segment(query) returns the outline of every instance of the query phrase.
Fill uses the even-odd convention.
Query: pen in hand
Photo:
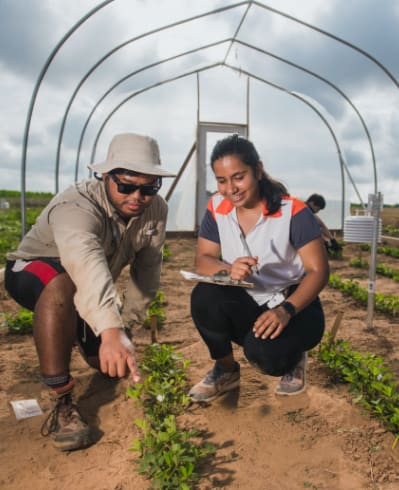
[[[253,257],[243,233],[241,233],[240,236],[241,241],[247,255],[251,258],[253,258]],[[259,269],[258,265],[255,265],[254,268],[257,274],[259,275]]]

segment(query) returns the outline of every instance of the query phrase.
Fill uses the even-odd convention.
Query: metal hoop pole
[[[24,133],[22,150],[21,173],[21,220],[22,236],[24,236],[26,232],[26,204],[25,200],[26,184],[26,171],[27,149],[32,116],[38,92],[42,82],[52,61],[60,49],[71,35],[85,22],[94,14],[114,0],[106,0],[91,10],[72,26],[57,44],[47,59],[42,68],[32,94],[28,110]]]

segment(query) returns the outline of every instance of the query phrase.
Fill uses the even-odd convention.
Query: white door
[[[199,123],[197,142],[197,177],[196,200],[196,229],[198,229],[203,217],[209,198],[217,189],[216,184],[210,164],[210,154],[216,142],[228,134],[236,133],[246,137],[248,136],[248,129],[247,125],[239,124],[215,123]]]

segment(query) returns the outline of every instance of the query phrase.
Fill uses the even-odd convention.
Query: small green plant
[[[319,487],[318,486],[313,484],[313,483],[308,481],[304,481],[303,485],[304,485],[305,488],[309,488],[313,490],[318,490]]]
[[[343,258],[343,248],[345,244],[342,240],[335,240],[335,246],[328,246],[327,249],[328,257],[331,259],[338,260],[342,260]]]
[[[395,227],[392,225],[389,224],[383,227],[383,231],[393,236],[399,237],[399,228]]]
[[[130,449],[140,453],[139,473],[144,474],[153,480],[150,489],[169,489],[190,490],[193,483],[199,480],[200,476],[195,470],[197,463],[215,451],[211,444],[199,445],[195,444],[192,440],[200,438],[201,432],[195,429],[185,430],[179,429],[174,415],[169,415],[155,428],[143,420],[136,420],[136,425],[143,431],[143,439],[134,441]]]
[[[190,362],[182,358],[181,354],[174,352],[173,346],[169,346],[165,344],[151,344],[146,348],[140,368],[146,375],[143,383],[136,383],[134,387],[129,387],[127,394],[139,401],[153,424],[161,420],[168,414],[172,414],[176,415],[181,412],[187,407],[189,400],[184,390],[186,386],[186,371]]]
[[[127,396],[137,399],[143,408],[146,419],[139,419],[135,421],[136,426],[141,430],[143,435],[142,439],[133,441],[130,450],[138,452],[140,457],[137,471],[145,475],[152,480],[150,489],[175,490],[190,490],[192,486],[200,477],[197,468],[204,459],[215,452],[215,447],[208,443],[201,443],[202,433],[194,428],[187,430],[179,428],[176,416],[181,413],[187,408],[189,400],[184,391],[186,384],[186,372],[189,362],[183,359],[181,354],[174,351],[173,346],[162,344],[150,344],[145,350],[140,368],[145,375],[145,381],[127,389]]]
[[[382,420],[385,426],[396,435],[395,445],[399,437],[399,384],[394,373],[384,363],[382,358],[371,353],[362,354],[352,350],[349,343],[340,339],[332,341],[330,336],[327,341],[320,343],[318,357],[334,374],[336,379],[349,383],[351,392],[355,395],[354,401],[362,405],[375,416]]]
[[[32,322],[33,324],[33,313],[21,307],[16,314],[12,314],[4,313],[4,320],[2,326],[6,328],[8,334],[21,335],[31,334],[33,329]]]
[[[164,308],[166,301],[165,296],[162,290],[158,290],[155,297],[151,302],[147,311],[146,317],[144,321],[144,327],[150,328],[151,322],[151,317],[154,316],[157,318],[157,324],[159,328],[162,327],[166,319],[166,314]]]
[[[367,268],[369,264],[367,260],[365,260],[360,257],[356,257],[356,258],[351,259],[349,263],[350,266],[360,268]]]
[[[164,243],[162,251],[163,260],[164,262],[168,261],[171,256],[172,255],[169,247],[167,243]]]

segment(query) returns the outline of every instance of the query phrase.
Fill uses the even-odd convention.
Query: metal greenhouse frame
[[[60,159],[62,148],[65,128],[74,100],[84,84],[101,65],[121,49],[138,41],[191,22],[238,9],[244,10],[232,36],[208,43],[203,39],[192,49],[179,52],[171,56],[153,60],[125,75],[107,89],[97,100],[88,114],[80,134],[78,146],[76,150],[75,181],[78,177],[82,147],[85,141],[87,129],[94,114],[105,99],[124,81],[134,79],[137,75],[157,66],[165,65],[180,58],[192,56],[209,48],[226,45],[224,56],[217,62],[192,70],[183,71],[174,77],[164,78],[130,93],[105,116],[93,141],[85,144],[91,144],[91,162],[95,159],[97,145],[104,129],[116,112],[127,102],[156,87],[188,77],[197,77],[197,136],[165,198],[170,199],[179,180],[192,158],[196,155],[197,174],[196,207],[196,226],[205,201],[204,140],[207,131],[238,131],[248,135],[249,129],[249,102],[251,95],[251,80],[256,80],[299,100],[312,110],[326,127],[336,147],[341,175],[342,198],[341,215],[341,223],[343,228],[344,215],[345,173],[355,190],[361,204],[365,206],[343,156],[335,130],[317,106],[309,99],[309,95],[291,91],[251,71],[245,70],[227,61],[229,55],[234,46],[241,46],[260,56],[260,60],[270,58],[293,68],[321,82],[332,89],[349,104],[359,120],[367,139],[373,176],[374,192],[378,192],[377,165],[372,138],[363,116],[353,102],[344,91],[330,80],[292,61],[240,39],[240,32],[251,9],[256,7],[320,34],[347,48],[356,52],[379,68],[398,89],[399,83],[383,64],[366,51],[344,39],[313,25],[258,1],[241,1],[182,19],[132,37],[121,44],[114,46],[93,65],[87,71],[73,90],[64,111],[59,130],[56,151],[55,174],[55,193],[59,190]],[[200,74],[217,68],[222,67],[247,76],[246,124],[237,125],[233,123],[201,121],[199,116],[201,95]],[[86,21],[117,0],[108,0],[100,3],[80,19],[60,40],[52,51],[41,70],[32,94],[26,119],[23,141],[21,169],[21,190],[22,234],[26,232],[26,204],[25,200],[26,184],[27,156],[32,119],[38,94],[51,64],[63,47]]]

